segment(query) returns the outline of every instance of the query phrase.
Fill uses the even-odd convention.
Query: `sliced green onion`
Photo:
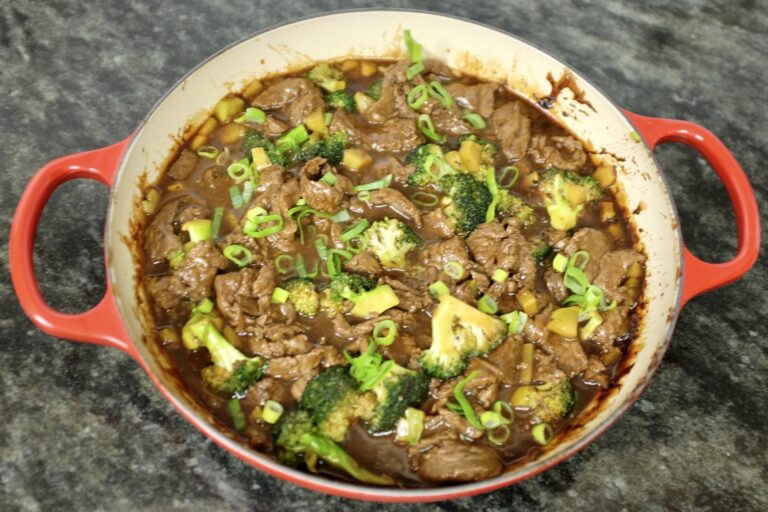
[[[582,295],[585,291],[589,283],[587,278],[583,271],[577,267],[568,267],[565,272],[563,280],[565,286],[575,294],[578,295]]]
[[[509,276],[509,272],[508,272],[503,269],[500,268],[495,270],[492,274],[491,279],[496,282],[501,283],[503,283]]]
[[[249,209],[246,213],[246,219],[252,221],[259,217],[268,214],[267,210],[261,207],[256,207]]]
[[[450,290],[444,282],[440,281],[437,281],[429,285],[428,290],[435,299],[439,299],[443,295],[450,294]]]
[[[558,253],[554,258],[552,263],[553,269],[562,274],[566,270],[568,261],[568,257],[561,253]]]
[[[266,120],[266,114],[261,110],[257,108],[250,107],[245,110],[244,114],[235,119],[235,123],[246,123],[263,124]]]
[[[348,242],[352,239],[357,237],[365,231],[369,225],[368,219],[362,219],[346,230],[340,235],[341,242]]]
[[[252,174],[250,163],[245,159],[231,164],[227,167],[227,172],[230,177],[238,182],[240,182],[250,178]]]
[[[296,206],[302,206],[306,205],[306,200],[302,197],[300,197],[296,202]]]
[[[296,270],[297,274],[300,278],[309,278],[313,279],[318,276],[319,272],[319,266],[316,261],[312,271],[307,271],[302,255],[298,254],[294,262],[294,266]]]
[[[368,183],[355,186],[353,189],[355,192],[376,190],[388,187],[392,180],[392,174],[389,174],[384,177],[380,179],[373,182]]]
[[[453,103],[453,99],[448,91],[444,87],[441,83],[435,80],[433,80],[429,83],[428,90],[429,95],[437,99],[440,104],[446,109],[450,107]]]
[[[344,209],[339,211],[330,218],[331,221],[335,223],[340,223],[349,221],[352,218],[348,210]]]
[[[409,80],[425,69],[422,59],[422,46],[414,41],[408,28],[404,32],[404,37],[409,56],[412,64],[406,71],[406,76]]]
[[[219,149],[214,146],[203,146],[198,149],[196,153],[198,156],[212,160],[215,160],[218,156],[221,153]]]
[[[319,181],[324,183],[332,187],[333,187],[337,180],[335,175],[331,172],[327,172],[321,177]]]
[[[446,140],[446,136],[439,134],[435,131],[435,128],[430,116],[427,114],[422,114],[418,117],[417,124],[420,131],[426,136],[431,139],[440,144],[444,143]]]
[[[510,434],[510,430],[507,424],[499,425],[499,426],[488,432],[488,440],[494,444],[498,446],[503,445],[509,438]]]
[[[243,228],[244,233],[254,238],[262,238],[281,231],[284,225],[284,220],[282,216],[278,214],[273,214],[271,215],[261,215],[252,219],[248,219]],[[261,229],[257,229],[257,227],[262,224],[273,224]]]
[[[443,270],[444,273],[453,279],[458,280],[462,279],[465,274],[465,270],[463,265],[458,261],[449,261],[444,265]]]
[[[478,301],[478,309],[483,312],[491,315],[495,314],[498,310],[498,305],[496,301],[493,297],[487,295],[483,295]]]
[[[212,221],[211,232],[211,238],[215,240],[218,235],[223,217],[224,209],[223,207],[217,207],[214,211],[214,216]]]
[[[637,131],[631,131],[630,134],[631,139],[636,142],[641,142],[642,139],[641,138]]]
[[[331,249],[328,254],[328,257],[326,262],[328,274],[330,277],[334,277],[341,272],[342,268],[341,258],[348,260],[352,258],[352,253],[348,251],[340,249]]]
[[[426,86],[424,84],[420,84],[411,89],[407,95],[406,99],[408,106],[414,110],[417,110],[423,106],[429,97],[429,93]]]
[[[242,199],[244,204],[248,204],[251,200],[254,189],[254,185],[252,181],[246,181],[243,186]]]
[[[470,425],[475,428],[481,430],[483,429],[483,425],[478,419],[471,405],[463,392],[465,385],[477,376],[478,372],[479,371],[475,370],[457,384],[454,389],[454,397],[461,408],[463,416],[465,417]]]
[[[508,327],[508,332],[512,334],[521,334],[526,324],[528,319],[528,315],[521,311],[514,311],[500,316],[501,319],[507,323]]]
[[[500,414],[494,411],[484,411],[480,417],[480,421],[485,429],[493,429],[501,425],[509,424],[509,421]]]
[[[242,245],[235,244],[224,247],[223,255],[228,259],[240,267],[243,267],[252,261],[252,252]]]
[[[294,261],[293,257],[287,254],[280,254],[275,259],[275,266],[277,271],[282,274],[286,273],[290,271],[294,268]]]
[[[234,185],[229,188],[229,192],[233,208],[238,209],[244,207],[244,202],[239,186]]]
[[[357,194],[357,199],[364,202],[368,202],[371,198],[371,192],[366,190],[362,191]]]
[[[409,80],[413,78],[420,73],[425,70],[425,65],[421,62],[409,66],[406,71],[406,76]]]
[[[183,249],[177,249],[166,256],[170,266],[173,269],[177,269],[182,262],[186,254]]]
[[[490,222],[494,220],[496,216],[496,207],[498,203],[500,194],[498,186],[496,181],[495,170],[493,167],[489,167],[486,172],[486,182],[488,189],[491,193],[492,199],[487,209],[486,214],[485,221]]]
[[[587,323],[580,329],[579,334],[581,339],[585,340],[589,339],[597,328],[603,323],[603,319],[601,315],[596,311],[592,311],[589,315],[589,319]]]
[[[229,401],[229,408],[233,421],[234,428],[239,432],[244,431],[246,427],[246,419],[239,399],[234,398]]]
[[[429,193],[421,191],[418,191],[411,196],[411,199],[416,205],[428,208],[436,206],[439,202],[439,198],[434,194]]]
[[[484,120],[480,115],[467,110],[463,113],[462,118],[468,122],[476,129],[481,130],[485,128],[486,124]]]
[[[333,117],[333,113],[329,112],[325,113],[323,118],[325,126],[326,125],[327,126],[331,124]]]
[[[291,152],[298,150],[299,146],[309,138],[309,134],[306,128],[303,124],[300,124],[276,140],[277,149],[282,152],[290,151]]]
[[[553,439],[554,435],[554,431],[550,424],[546,423],[538,423],[531,428],[531,433],[533,440],[537,443],[541,445],[545,445],[549,443]]]
[[[283,414],[284,410],[283,406],[278,402],[271,400],[267,400],[263,406],[261,418],[266,422],[270,424],[275,424],[280,418]]]
[[[214,304],[210,299],[206,297],[197,304],[196,310],[204,314],[210,314],[213,310]]]
[[[412,445],[416,445],[419,441],[423,432],[425,414],[423,410],[410,407],[406,409],[404,416],[398,421],[396,429],[396,440],[405,441]]]
[[[376,323],[373,329],[372,337],[378,345],[387,346],[391,345],[394,341],[398,331],[396,323],[392,320],[387,319]],[[381,331],[387,331],[385,335],[381,335]]]
[[[581,250],[576,252],[572,254],[568,262],[568,267],[576,267],[584,271],[584,269],[589,260],[589,254],[585,251]],[[579,262],[579,258],[583,258],[583,262]]]
[[[328,257],[328,249],[323,238],[315,238],[315,246],[319,257],[324,260]]]
[[[492,409],[495,413],[500,415],[504,419],[507,424],[513,422],[515,418],[514,410],[508,402],[499,400],[493,404]]]
[[[520,173],[519,169],[515,166],[505,166],[501,171],[501,176],[498,181],[502,186],[506,188],[510,188],[514,186],[518,179]],[[507,181],[507,175],[511,173],[513,177]]]
[[[188,232],[191,242],[194,243],[212,239],[212,221],[208,219],[195,219],[184,223],[181,227],[182,230]]]
[[[288,291],[280,287],[276,287],[272,294],[271,299],[271,304],[281,304],[285,303],[288,299],[289,295]]]

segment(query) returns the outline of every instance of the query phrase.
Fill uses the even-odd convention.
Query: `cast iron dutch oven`
[[[263,31],[216,54],[191,71],[159,101],[132,136],[112,146],[56,159],[39,170],[27,187],[15,212],[10,241],[10,258],[13,283],[24,311],[41,330],[53,336],[114,347],[127,352],[139,363],[166,398],[195,427],[237,457],[273,475],[308,488],[356,499],[409,502],[443,500],[486,492],[514,483],[552,467],[586,446],[615,421],[638,398],[662,359],[681,308],[694,296],[735,281],[753,266],[759,250],[759,216],[753,191],[739,164],[720,140],[705,128],[689,122],[640,116],[621,109],[586,80],[549,55],[512,36],[489,27],[444,15],[407,11],[352,11],[325,15],[293,22]],[[584,96],[578,99],[567,89],[560,93],[549,112],[598,154],[607,155],[618,167],[616,188],[625,198],[641,244],[648,256],[645,295],[647,308],[620,378],[602,401],[584,410],[573,426],[536,459],[509,468],[497,478],[470,484],[428,489],[375,488],[335,481],[287,467],[239,443],[215,428],[211,419],[163,369],[164,359],[143,340],[149,329],[137,284],[137,259],[131,233],[142,220],[137,204],[142,195],[142,184],[152,183],[163,169],[185,129],[195,129],[222,96],[254,78],[308,64],[311,60],[324,60],[343,56],[404,57],[402,30],[408,27],[417,35],[428,56],[445,60],[449,66],[491,80],[504,81],[524,97],[535,101],[552,93],[548,76],[557,78],[570,71]],[[43,300],[36,281],[32,255],[36,229],[42,210],[54,190],[64,182],[80,178],[97,180],[111,189],[105,232],[106,294],[96,307],[81,314],[64,314],[49,307]],[[732,260],[712,265],[697,258],[683,244],[677,213],[663,174],[652,157],[653,148],[666,141],[691,145],[707,159],[726,187],[734,209],[738,234],[738,252]]]

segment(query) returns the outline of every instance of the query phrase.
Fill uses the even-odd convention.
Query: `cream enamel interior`
[[[404,56],[402,30],[409,27],[429,57],[441,58],[454,68],[496,80],[504,80],[527,98],[543,97],[551,92],[546,73],[559,77],[566,69],[562,63],[524,42],[490,28],[442,15],[396,11],[358,11],[317,17],[278,27],[243,41],[209,59],[176,85],[160,102],[139,129],[123,161],[112,192],[107,232],[109,274],[123,319],[132,340],[151,372],[181,401],[188,414],[201,415],[175,389],[141,340],[146,327],[141,323],[136,296],[134,255],[123,237],[130,237],[142,175],[154,182],[177,143],[180,134],[228,92],[257,77],[290,69],[314,61],[350,55],[374,57]],[[621,389],[583,429],[591,433],[612,418],[645,382],[659,352],[664,347],[675,317],[680,284],[680,242],[674,209],[662,176],[645,144],[634,141],[630,135],[634,129],[617,108],[589,83],[574,73],[577,81],[594,110],[575,102],[569,90],[562,93],[553,114],[597,152],[620,156],[619,179],[629,210],[642,209],[634,218],[642,244],[648,256],[647,297],[649,305],[636,342],[640,348],[634,365],[623,378]],[[493,480],[461,487],[469,492],[503,481],[511,481],[572,451],[581,441],[571,438],[539,458]],[[438,496],[446,490],[370,490],[372,494]],[[250,451],[222,437],[218,440],[245,452]],[[302,478],[320,480],[308,473]],[[347,485],[331,483],[338,488]],[[362,491],[357,485],[348,487]]]

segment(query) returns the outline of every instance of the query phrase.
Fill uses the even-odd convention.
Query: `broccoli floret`
[[[383,379],[372,388],[372,392],[376,395],[377,403],[373,416],[369,423],[369,428],[374,432],[383,432],[395,428],[397,421],[402,417],[408,407],[418,407],[426,398],[429,387],[429,377],[418,371],[407,369],[394,363]]]
[[[278,449],[278,456],[281,461],[293,466],[298,466],[302,459],[310,461],[314,458],[319,458],[334,467],[346,472],[358,481],[374,485],[392,485],[396,483],[391,477],[374,473],[364,468],[348,454],[336,443],[319,433],[309,414],[302,410],[294,410],[283,415],[277,423],[274,430],[275,444]]]
[[[575,392],[569,380],[566,378],[556,382],[522,386],[515,390],[511,399],[512,406],[529,410],[531,419],[535,423],[545,422],[553,423],[567,416],[573,409],[575,405]]]
[[[308,382],[298,406],[307,412],[321,434],[335,441],[343,440],[350,423],[356,418],[368,420],[372,417],[375,403],[371,396],[357,393],[357,381],[350,375],[347,367],[339,365],[330,367]]]
[[[334,302],[341,303],[346,299],[350,299],[376,287],[375,281],[358,274],[342,272],[332,278],[331,283],[329,288],[330,292],[330,299]]]
[[[399,300],[393,289],[388,285],[376,286],[375,282],[361,275],[342,272],[332,279],[327,297],[327,308],[333,315],[335,311],[342,312],[345,299],[351,301],[354,305],[350,312],[354,317],[365,318],[373,314],[379,314],[399,304]],[[338,305],[337,309],[333,305]]]
[[[325,97],[326,102],[332,109],[345,109],[346,111],[351,113],[355,111],[356,105],[353,96],[346,91],[342,90],[327,94]]]
[[[469,174],[460,173],[446,176],[440,180],[440,188],[451,200],[450,204],[444,208],[443,212],[451,228],[457,233],[463,236],[467,236],[479,225],[485,222],[486,213],[492,200],[492,195],[485,183],[475,179]]]
[[[552,251],[552,246],[545,242],[541,241],[534,246],[532,250],[532,254],[537,264],[542,264],[551,253]]]
[[[375,100],[379,99],[381,95],[382,85],[382,80],[377,80],[372,82],[369,86],[365,92],[367,95]]]
[[[455,174],[456,170],[451,167],[445,159],[442,149],[437,144],[422,144],[412,151],[406,158],[405,163],[415,166],[415,170],[407,177],[407,183],[412,186],[423,187],[437,182],[443,177],[451,174]]]
[[[528,223],[533,217],[534,211],[532,207],[528,205],[520,198],[505,189],[499,189],[499,199],[496,207],[496,211],[503,216],[514,216],[519,221],[524,224]]]
[[[241,148],[246,158],[252,162],[252,149],[259,147],[263,148],[272,162],[279,165],[286,165],[288,159],[284,152],[280,151],[274,143],[265,137],[258,130],[247,130],[244,136],[241,144]]]
[[[258,356],[249,358],[244,355],[227,340],[216,327],[210,315],[197,312],[184,327],[185,336],[206,347],[210,354],[213,364],[202,370],[202,379],[213,391],[230,397],[234,397],[245,390],[252,384],[260,379],[263,375],[267,365],[266,361]]]
[[[340,70],[333,67],[326,63],[320,63],[313,68],[307,73],[307,77],[314,82],[320,87],[330,93],[344,90],[346,87],[346,83],[344,79],[344,75]]]
[[[550,168],[543,176],[539,184],[539,190],[544,196],[544,202],[553,228],[564,231],[575,228],[579,214],[583,209],[585,204],[600,197],[601,191],[599,182],[591,177],[577,175],[571,171],[554,168]]]
[[[308,317],[314,317],[317,313],[319,309],[319,296],[311,279],[305,278],[293,278],[285,283],[283,287],[288,293],[288,298],[293,304],[296,310],[300,315]]]
[[[429,349],[422,353],[420,364],[426,373],[439,379],[450,379],[462,373],[470,357],[488,353],[506,338],[507,330],[503,321],[495,317],[482,312],[475,308],[448,294],[440,296],[440,302],[432,315],[432,343]]]
[[[325,138],[314,140],[309,140],[303,144],[297,154],[296,160],[307,161],[318,156],[324,158],[332,165],[337,165],[343,160],[344,152],[347,146],[348,140],[347,134],[342,131],[338,131]]]
[[[406,263],[406,257],[409,252],[421,245],[421,240],[408,225],[397,219],[384,218],[386,219],[376,221],[369,226],[364,233],[364,243],[367,250],[375,255],[384,267],[392,268],[396,267],[403,268]]]

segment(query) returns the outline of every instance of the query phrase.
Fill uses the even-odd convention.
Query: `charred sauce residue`
[[[546,77],[551,86],[550,94],[538,100],[537,103],[542,109],[551,109],[556,101],[559,94],[565,89],[570,89],[574,96],[575,101],[588,106],[591,109],[596,112],[595,108],[589,101],[585,99],[585,93],[583,89],[577,85],[575,77],[569,70],[565,70],[561,76],[556,80],[550,71],[547,73]]]

